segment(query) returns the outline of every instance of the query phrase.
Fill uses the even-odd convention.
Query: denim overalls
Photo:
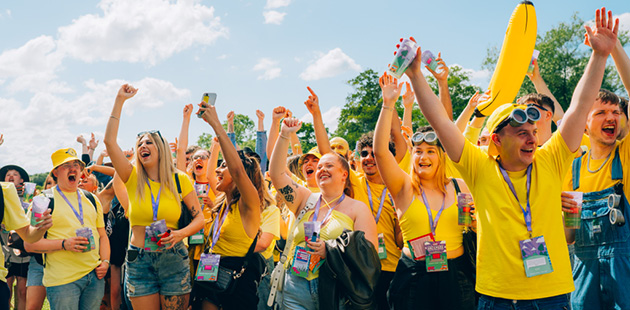
[[[573,276],[576,289],[571,296],[572,309],[630,309],[630,223],[619,226],[610,223],[609,216],[608,197],[612,194],[620,195],[621,199],[617,208],[623,212],[624,217],[628,219],[629,204],[623,191],[623,171],[617,148],[613,159],[611,171],[612,180],[620,181],[613,186],[596,192],[584,193],[581,220],[581,228],[576,230],[575,243],[575,260],[573,268]],[[581,161],[581,157],[573,160],[573,190],[579,188]]]

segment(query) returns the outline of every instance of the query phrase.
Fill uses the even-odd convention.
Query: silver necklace
[[[600,171],[606,163],[609,158],[614,150],[611,151],[608,155],[605,160],[600,166],[600,167],[593,171],[590,169],[591,151],[593,149],[589,150],[587,161],[587,171],[590,173],[596,173]]]

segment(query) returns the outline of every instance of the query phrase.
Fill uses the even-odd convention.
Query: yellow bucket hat
[[[510,116],[513,110],[518,109],[526,110],[527,105],[523,105],[508,103],[500,106],[490,115],[486,123],[486,127],[491,135],[494,133],[498,126]],[[488,154],[492,156],[498,156],[498,150],[494,142],[490,141],[488,148]]]
[[[82,167],[85,167],[85,163],[78,157],[76,151],[72,148],[63,148],[65,149],[60,149],[54,152],[51,156],[52,161],[53,165],[53,170],[57,168],[59,166],[65,163],[73,161],[79,161]]]
[[[312,148],[306,153],[301,156],[298,162],[298,166],[301,168],[303,164],[304,160],[307,156],[312,155],[320,159],[322,155],[318,152],[318,147],[316,146]]]

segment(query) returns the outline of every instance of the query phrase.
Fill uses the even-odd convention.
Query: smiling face
[[[83,166],[79,160],[74,160],[60,165],[51,172],[56,176],[58,185],[65,191],[72,191],[77,189],[79,184],[80,177],[82,174]]]
[[[439,167],[440,163],[439,147],[430,145],[426,143],[422,143],[418,145],[413,147],[412,161],[414,165],[413,169],[418,175],[421,179],[431,179],[435,177]]]
[[[5,177],[4,182],[11,182],[13,183],[17,186],[22,184],[23,182],[23,180],[20,174],[17,170],[15,170],[11,169],[13,170],[8,170]]]
[[[345,184],[345,181],[348,177],[348,172],[344,170],[336,154],[326,154],[321,158],[317,164],[316,176],[317,180],[317,184],[323,191],[325,187],[326,188],[343,188]]]
[[[145,169],[157,165],[159,161],[159,153],[156,145],[150,134],[145,134],[138,139],[137,144],[136,153],[137,161],[141,163]]]
[[[378,174],[379,172],[377,168],[374,156],[372,147],[368,146],[364,146],[361,150],[360,155],[360,161],[362,169],[366,175],[371,176],[379,175]]]
[[[314,184],[316,179],[315,178],[315,173],[317,169],[318,162],[321,160],[314,155],[309,154],[304,158],[301,169],[302,173],[306,180],[308,184]]]
[[[216,186],[217,190],[222,192],[226,192],[226,193],[231,191],[233,186],[233,182],[229,171],[227,165],[225,161],[223,161],[220,166],[217,167],[215,171],[216,173],[216,178],[217,182]]]
[[[610,146],[615,145],[616,139],[620,132],[620,121],[621,111],[618,104],[611,104],[607,102],[603,102],[597,99],[594,104],[587,118],[587,131],[589,136],[592,141],[605,146]]]
[[[538,132],[536,124],[526,123],[518,127],[506,126],[497,134],[491,135],[493,142],[497,145],[497,149],[501,158],[501,162],[507,170],[514,171],[519,171],[527,168],[533,161],[534,155],[538,144],[537,135]]]
[[[79,182],[78,187],[93,193],[98,189],[98,181],[95,175],[91,174],[88,176],[82,177]]]
[[[204,175],[208,172],[206,171],[209,159],[210,153],[206,150],[201,149],[197,151],[196,151],[192,157],[193,163],[193,172],[196,176],[200,176]]]

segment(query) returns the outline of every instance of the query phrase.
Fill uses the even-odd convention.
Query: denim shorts
[[[189,264],[188,251],[183,242],[180,242],[171,249],[158,252],[147,252],[142,249],[130,244],[126,259],[127,269],[126,267],[125,278],[128,297],[137,297],[150,295],[158,293],[164,296],[173,296],[187,294],[191,292],[190,268]]]
[[[539,299],[529,300],[511,300],[492,297],[484,295],[480,295],[478,310],[556,310],[566,310],[570,309],[569,304],[569,300],[567,294],[557,296]]]
[[[28,268],[27,281],[26,285],[27,287],[32,286],[43,286],[43,282],[44,266],[38,263],[34,257],[31,257]]]

